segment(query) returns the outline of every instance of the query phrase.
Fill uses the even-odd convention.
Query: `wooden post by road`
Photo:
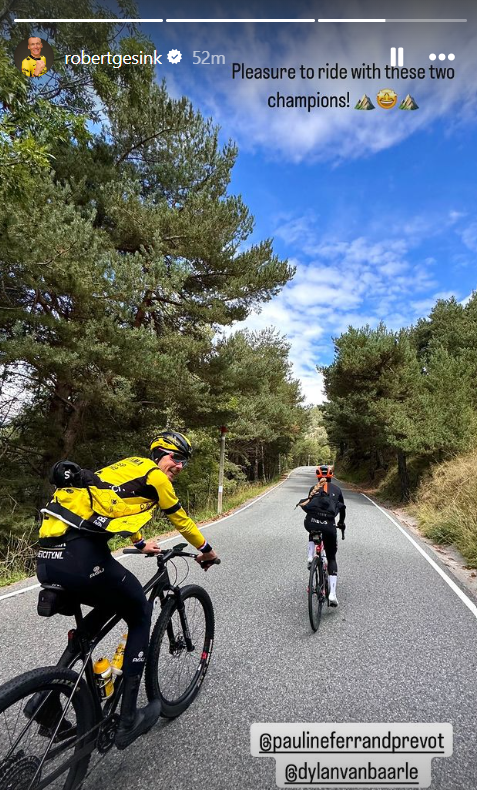
[[[224,426],[221,426],[220,430],[221,432],[221,444],[220,449],[219,470],[218,493],[218,507],[217,511],[219,515],[222,511],[223,485],[224,472],[225,450],[225,435],[228,429]]]

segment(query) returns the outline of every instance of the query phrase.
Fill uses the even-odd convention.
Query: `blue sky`
[[[469,18],[468,23],[308,24],[175,24],[145,25],[145,30],[162,53],[177,47],[182,53],[181,64],[158,67],[158,78],[164,77],[173,96],[187,95],[200,110],[221,126],[222,139],[234,138],[240,151],[229,190],[241,194],[257,220],[252,241],[272,235],[276,252],[297,266],[296,275],[280,294],[244,323],[252,330],[274,325],[289,338],[294,375],[300,379],[308,403],[324,400],[316,365],[329,364],[333,357],[333,338],[352,326],[385,324],[395,330],[427,315],[438,297],[465,300],[477,285],[475,261],[477,251],[476,64],[475,16],[471,3],[420,2],[418,14],[414,3],[379,3],[378,17]],[[377,16],[371,2],[247,3],[236,10],[214,3],[164,3],[160,6],[138,3],[142,17],[358,17]],[[382,70],[382,79],[344,80],[232,80],[232,62],[243,62],[248,66],[308,66],[377,64]],[[384,66],[390,63],[390,46],[404,46],[404,67],[430,67],[429,53],[455,54],[455,60],[433,64],[455,68],[453,80],[405,80],[384,78]],[[350,109],[270,109],[266,99],[278,90],[283,95],[350,94]],[[398,103],[409,92],[420,107],[414,112],[380,109],[376,101],[377,90],[392,87],[398,94]],[[226,65],[192,65],[194,50],[226,55]],[[352,107],[365,92],[377,109],[360,113]]]

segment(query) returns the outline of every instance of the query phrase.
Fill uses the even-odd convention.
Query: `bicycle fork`
[[[178,589],[174,594],[182,630],[183,638],[187,652],[192,652],[195,650],[195,646],[192,641],[186,615],[184,602]],[[171,619],[167,626],[167,630],[171,652],[184,647],[180,634],[176,635],[175,636],[172,621]]]

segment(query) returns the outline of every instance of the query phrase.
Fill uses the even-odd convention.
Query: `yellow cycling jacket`
[[[140,530],[150,519],[158,506],[189,543],[199,550],[206,542],[203,535],[182,507],[168,478],[150,458],[130,457],[102,469],[95,473],[83,469],[84,487],[57,488],[51,501],[42,510],[42,521],[39,538],[61,537],[71,528],[89,533],[132,536],[136,541],[141,538]]]
[[[43,76],[47,71],[46,57],[42,56],[39,58],[35,58],[31,56],[27,56],[26,58],[22,60],[22,73],[30,77],[34,76],[36,65],[39,60],[43,61],[44,65],[43,69],[41,71],[39,76]]]

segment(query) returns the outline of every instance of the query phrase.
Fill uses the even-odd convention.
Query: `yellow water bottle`
[[[114,679],[110,663],[106,657],[103,657],[94,662],[93,669],[100,695],[103,700],[107,699],[114,693]]]
[[[126,632],[122,637],[120,642],[117,647],[113,658],[111,664],[112,672],[114,676],[118,676],[122,675],[122,669],[124,657],[124,653],[126,644],[127,636]]]

